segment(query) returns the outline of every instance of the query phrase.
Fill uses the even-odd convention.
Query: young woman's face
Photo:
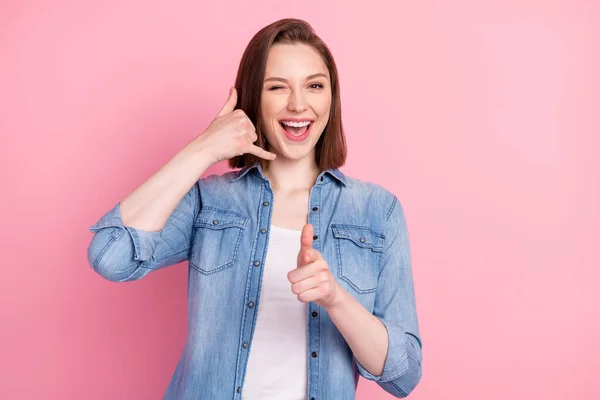
[[[270,145],[270,150],[279,156],[291,159],[300,159],[313,154],[314,148],[328,122],[332,97],[331,84],[328,70],[319,53],[309,45],[299,44],[276,44],[271,47],[268,55],[262,92],[261,103],[262,129]]]

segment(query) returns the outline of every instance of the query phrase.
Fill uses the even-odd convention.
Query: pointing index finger
[[[301,252],[305,252],[310,251],[311,248],[312,250],[313,240],[313,235],[314,229],[312,225],[313,224],[305,224],[302,230],[301,237]]]

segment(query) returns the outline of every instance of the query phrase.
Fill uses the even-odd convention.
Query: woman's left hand
[[[343,289],[338,284],[330,270],[327,263],[319,251],[312,248],[313,236],[313,225],[307,224],[302,228],[301,241],[301,248],[298,254],[297,263],[297,267],[288,273],[288,279],[291,284],[291,289],[301,302],[314,302],[320,306],[328,308],[336,304],[340,297],[340,293]]]

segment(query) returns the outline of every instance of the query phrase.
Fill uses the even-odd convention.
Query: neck
[[[263,171],[263,173],[270,183],[273,190],[284,191],[307,190],[313,187],[320,172],[319,168],[314,160],[314,154],[299,160],[284,159],[283,157],[269,161],[268,168]]]

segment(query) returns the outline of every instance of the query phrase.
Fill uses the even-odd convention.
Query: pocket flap
[[[248,225],[249,218],[237,213],[233,211],[228,211],[217,209],[212,207],[204,206],[196,217],[194,223],[194,227],[201,227],[213,229],[222,229],[232,227],[237,227],[243,229]]]
[[[362,226],[339,224],[332,224],[332,230],[335,238],[349,239],[358,246],[365,248],[369,248],[375,251],[383,251],[385,237],[383,234],[375,232],[370,228]]]

